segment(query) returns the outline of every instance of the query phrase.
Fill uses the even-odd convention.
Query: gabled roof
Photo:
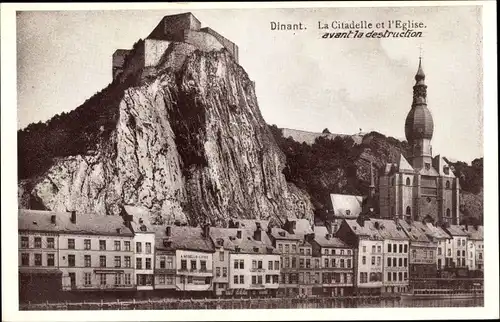
[[[150,214],[149,210],[147,208],[139,206],[135,206],[125,205],[124,209],[127,214],[132,216],[132,221],[130,222],[131,228],[135,233],[154,233],[154,229],[152,227],[149,222]]]
[[[278,253],[272,245],[272,243],[265,231],[261,229],[261,240],[259,241],[254,239],[254,230],[249,229],[229,228],[223,228],[211,227],[210,232],[210,236],[216,248],[220,247],[217,240],[223,241],[223,248],[234,252],[236,247],[240,249],[239,253],[243,253],[254,254],[258,253],[263,254],[268,254],[270,250],[272,254],[276,254]],[[237,231],[241,231],[241,238],[237,238]]]
[[[44,211],[38,210],[18,209],[18,230],[31,231],[50,232],[64,234],[78,234],[101,235],[126,236],[133,236],[133,232],[124,224],[124,219],[120,216],[111,216],[86,213],[76,213],[76,223],[71,223],[71,212],[66,212]],[[52,214],[56,216],[56,223],[52,225],[51,218]]]
[[[371,218],[367,223],[373,226],[373,228],[377,230],[380,235],[383,239],[400,240],[407,240],[409,239],[404,230],[397,226],[395,220],[379,219]]]
[[[261,228],[265,231],[268,229],[269,221],[270,220],[250,219],[236,219],[238,220],[234,220],[234,221],[239,223],[239,228],[244,229],[248,229],[255,230],[257,227],[257,223],[260,223]]]
[[[362,196],[349,195],[341,194],[330,194],[334,216],[337,218],[356,218],[360,214],[362,210],[362,206],[363,198]]]
[[[364,226],[360,226],[360,224],[356,221],[358,220],[350,219],[346,219],[345,222],[354,234],[360,237],[368,238],[372,240],[383,240],[383,238],[379,233],[379,232],[374,226],[373,222],[370,221],[372,220],[367,220],[364,222]]]
[[[434,225],[430,223],[426,223],[426,225],[425,225],[428,229],[429,232],[432,237],[439,239],[447,239],[451,238],[451,236],[439,226],[434,226]]]
[[[288,221],[293,222],[295,222],[295,226],[294,233],[303,235],[313,233],[313,231],[310,223],[307,219],[289,218],[288,217]]]
[[[203,237],[202,233],[203,229],[199,227],[181,226],[170,225],[171,229],[170,238],[166,234],[166,229],[167,225],[153,225],[151,226],[155,233],[155,241],[157,246],[162,247],[164,238],[165,239],[171,242],[171,249],[176,250],[188,250],[206,252],[214,252],[215,249],[210,236]]]
[[[458,225],[451,225],[448,227],[444,229],[452,236],[461,236],[466,237],[469,235],[464,231],[465,229]]]
[[[302,240],[304,236],[301,234],[291,234],[282,228],[274,227],[273,229],[272,227],[270,233],[273,238],[277,240]]]
[[[413,168],[402,154],[399,155],[398,166],[398,171],[401,172],[414,172],[414,170]]]
[[[427,236],[427,227],[423,224],[421,222],[415,221],[411,222],[411,224],[403,220],[399,220],[398,223],[404,231],[408,237],[411,242],[418,242],[431,243],[431,241]]]
[[[454,178],[455,176],[451,168],[441,155],[438,155],[433,158],[433,165],[435,169],[439,174],[441,176],[447,177]],[[448,168],[448,172],[447,174],[443,171],[446,166]]]
[[[325,236],[329,233],[328,232],[327,228],[324,226],[315,226],[314,237],[315,242],[322,247],[331,247],[348,248],[349,246],[343,242],[343,241],[336,237],[332,236],[331,235],[329,239]]]
[[[477,230],[474,226],[469,225],[466,227],[465,225],[461,225],[462,229],[464,229],[468,236],[471,240],[484,240],[484,233],[483,226],[477,226]]]

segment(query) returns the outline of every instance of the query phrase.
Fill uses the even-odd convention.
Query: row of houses
[[[147,223],[147,214],[134,207],[125,207],[123,216],[101,216],[71,212],[58,213],[49,211],[19,210],[19,263],[20,287],[28,292],[34,289],[73,291],[100,291],[104,290],[184,292],[221,296],[339,296],[357,294],[399,293],[407,291],[412,278],[435,277],[437,272],[449,267],[461,267],[471,270],[483,270],[483,227],[456,226],[440,227],[427,223],[380,219],[360,215],[355,219],[343,219],[335,233],[330,222],[323,226],[311,225],[306,219],[289,219],[279,228],[263,220],[231,220],[227,228],[212,227],[207,224],[197,227],[173,225],[151,225]]]

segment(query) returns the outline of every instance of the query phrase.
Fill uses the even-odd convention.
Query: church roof
[[[362,207],[363,197],[361,196],[350,195],[338,194],[330,194],[330,196],[335,217],[339,218],[354,218],[358,216],[362,211]]]
[[[409,171],[413,172],[414,170],[412,166],[410,164],[402,154],[399,155],[398,166],[398,171],[402,172]]]
[[[410,142],[417,139],[432,139],[434,127],[433,119],[430,111],[425,105],[421,104],[422,105],[414,105],[408,114],[405,123],[405,134],[408,141]]]

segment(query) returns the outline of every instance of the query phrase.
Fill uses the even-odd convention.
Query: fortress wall
[[[207,33],[215,37],[232,55],[237,63],[239,62],[239,59],[238,46],[226,38],[224,37],[214,30],[208,27],[206,27],[199,30]]]
[[[117,75],[123,71],[123,66],[125,58],[131,51],[132,50],[118,49],[113,53],[112,60],[112,74],[113,80]]]
[[[183,35],[183,30],[199,30],[201,26],[200,21],[195,18],[191,13],[182,14],[169,16],[164,17],[147,38],[161,40],[182,41]]]
[[[145,48],[144,66],[146,67],[155,66],[159,63],[166,51],[171,42],[162,40],[146,39],[144,44]]]
[[[209,52],[207,51],[218,50],[225,47],[213,36],[207,33],[189,30],[184,30],[184,42],[185,42],[194,46],[199,50]]]
[[[122,75],[120,77],[122,80],[128,77],[129,75],[134,74],[141,70],[144,66],[144,56],[145,50],[144,46],[145,42],[143,41],[138,44],[136,48],[131,51],[126,60],[126,66],[122,67],[124,68]]]

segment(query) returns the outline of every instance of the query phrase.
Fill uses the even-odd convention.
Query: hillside
[[[125,204],[145,207],[151,212],[151,222],[180,220],[194,225],[207,220],[222,227],[231,217],[281,220],[289,216],[312,219],[312,206],[306,193],[286,181],[282,172],[285,166],[285,157],[277,145],[260,112],[252,83],[245,71],[226,50],[203,50],[189,44],[172,42],[156,66],[138,70],[133,58],[139,52],[133,52],[124,67],[128,72],[72,112],[54,117],[49,122],[31,125],[18,133],[19,207],[63,211],[94,212],[104,215],[118,215]]]
[[[380,169],[388,162],[394,162],[401,152],[406,158],[408,154],[408,146],[406,141],[402,142],[394,138],[385,136],[376,132],[366,133],[358,145],[350,136],[335,135],[333,140],[318,133],[313,144],[295,141],[289,131],[283,130],[272,124],[270,128],[278,144],[287,157],[287,164],[284,173],[288,181],[293,183],[310,194],[312,203],[315,207],[315,213],[318,218],[322,218],[327,210],[331,210],[329,193],[367,195],[370,182],[369,169],[371,161],[375,169]],[[482,221],[483,215],[482,174],[482,159],[475,159],[470,166],[462,162],[450,163],[459,179],[462,188],[461,197],[462,210],[464,219],[468,221]]]

